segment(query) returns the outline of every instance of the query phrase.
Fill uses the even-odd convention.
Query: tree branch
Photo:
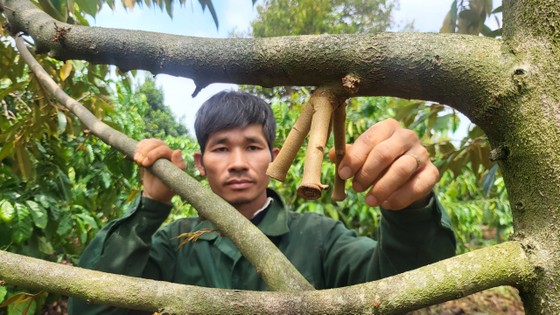
[[[278,155],[269,165],[266,172],[267,175],[284,183],[288,171],[304,141],[305,138],[309,132],[313,115],[313,106],[309,100],[304,106],[298,118],[289,133]]]
[[[344,103],[339,105],[335,111],[332,118],[335,156],[334,163],[335,161],[335,166],[333,190],[331,197],[332,201],[341,201],[346,198],[345,187],[345,181],[339,176],[338,169],[346,151],[346,104]]]
[[[395,276],[368,283],[330,290],[291,292],[262,292],[214,289],[149,280],[105,273],[63,265],[0,251],[0,278],[11,284],[33,289],[42,289],[50,292],[73,296],[95,303],[173,314],[329,314],[399,314],[426,306],[457,298],[499,285],[516,285],[530,282],[536,275],[521,245],[516,242],[507,242],[499,245],[478,250]]]
[[[154,163],[152,167],[148,169],[160,178],[167,184],[179,195],[196,208],[199,213],[214,224],[216,228],[232,241],[259,272],[263,279],[272,290],[292,291],[314,289],[269,239],[254,225],[224,200],[202,185],[168,160],[160,159]],[[89,130],[105,142],[129,157],[133,156],[137,142],[100,121],[81,104],[66,94],[52,79],[31,54],[22,38],[18,36],[16,40],[16,45],[22,57],[32,70],[41,84],[49,94],[53,95],[59,102],[72,111]]]
[[[33,5],[29,0],[0,0],[0,5],[9,6],[14,10],[4,12],[10,22],[12,32],[24,31],[32,36],[39,50],[57,59],[83,59],[94,63],[115,64],[123,70],[144,69],[156,74],[161,73],[192,78],[202,88],[212,82],[222,82],[268,86],[298,85],[303,86],[321,86],[340,82],[340,78],[350,74],[360,79],[360,89],[356,96],[392,96],[435,101],[450,105],[461,111],[475,121],[481,116],[480,104],[493,104],[506,91],[515,91],[515,85],[512,79],[514,58],[513,54],[502,47],[501,41],[482,37],[454,34],[406,33],[381,33],[377,34],[302,36],[295,37],[215,39],[180,36],[149,32],[68,25],[56,21]]]

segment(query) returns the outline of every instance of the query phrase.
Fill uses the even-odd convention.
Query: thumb
[[[181,150],[177,149],[172,152],[171,158],[171,162],[176,166],[182,170],[185,170],[186,166],[186,163],[184,159],[183,158]]]

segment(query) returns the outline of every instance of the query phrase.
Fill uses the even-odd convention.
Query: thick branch
[[[171,314],[340,314],[400,314],[411,310],[463,296],[499,285],[516,285],[529,282],[534,276],[533,269],[520,244],[516,242],[508,242],[455,257],[399,275],[373,282],[331,290],[292,292],[262,292],[215,289],[169,283],[110,274],[52,263],[6,252],[0,251],[0,278],[8,283],[32,289],[43,289],[48,291],[77,297],[95,303],[152,311],[159,310]]]
[[[149,170],[159,177],[179,195],[196,208],[201,215],[210,221],[239,248],[240,252],[253,264],[269,287],[274,290],[293,291],[293,290],[314,289],[268,238],[254,225],[230,205],[194,179],[167,160],[158,160]],[[100,121],[81,104],[70,97],[55,83],[27,49],[26,45],[22,38],[18,37],[15,42],[22,57],[32,70],[45,90],[74,113],[91,132],[108,144],[117,149],[129,157],[133,156],[137,142],[131,139]]]
[[[0,0],[0,4],[10,7],[5,13],[11,24],[12,31],[23,31],[31,35],[42,51],[48,51],[52,57],[60,59],[84,59],[92,62],[118,65],[122,70],[143,69],[156,73],[164,73],[192,78],[201,87],[213,82],[223,82],[269,86],[299,85],[304,86],[321,86],[340,82],[340,78],[350,73],[361,80],[360,89],[356,95],[381,95],[437,101],[454,107],[463,112],[472,119],[478,115],[475,106],[494,103],[496,95],[502,95],[505,90],[515,90],[514,83],[511,79],[514,70],[512,54],[503,48],[501,41],[487,38],[454,34],[394,33],[284,37],[257,39],[244,38],[228,39],[214,39],[178,36],[148,32],[75,26],[57,22],[36,7],[28,0]]]

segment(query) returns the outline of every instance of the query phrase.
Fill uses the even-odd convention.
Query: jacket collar
[[[267,196],[273,199],[269,205],[266,213],[263,219],[257,226],[264,234],[270,237],[279,236],[289,232],[288,221],[288,212],[283,203],[279,195],[271,189],[267,189]],[[214,229],[213,224],[207,220],[201,220],[192,230],[196,231],[204,229]],[[202,234],[199,239],[204,240],[215,240],[219,235],[218,231],[211,232]]]

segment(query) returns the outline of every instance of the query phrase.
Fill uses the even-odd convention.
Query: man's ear
[[[272,154],[272,161],[276,158],[280,151],[280,149],[275,147],[274,147],[271,152]]]
[[[202,158],[202,154],[200,152],[196,152],[193,156],[194,156],[195,163],[198,170],[201,176],[206,176],[206,173],[205,168],[203,164]]]

